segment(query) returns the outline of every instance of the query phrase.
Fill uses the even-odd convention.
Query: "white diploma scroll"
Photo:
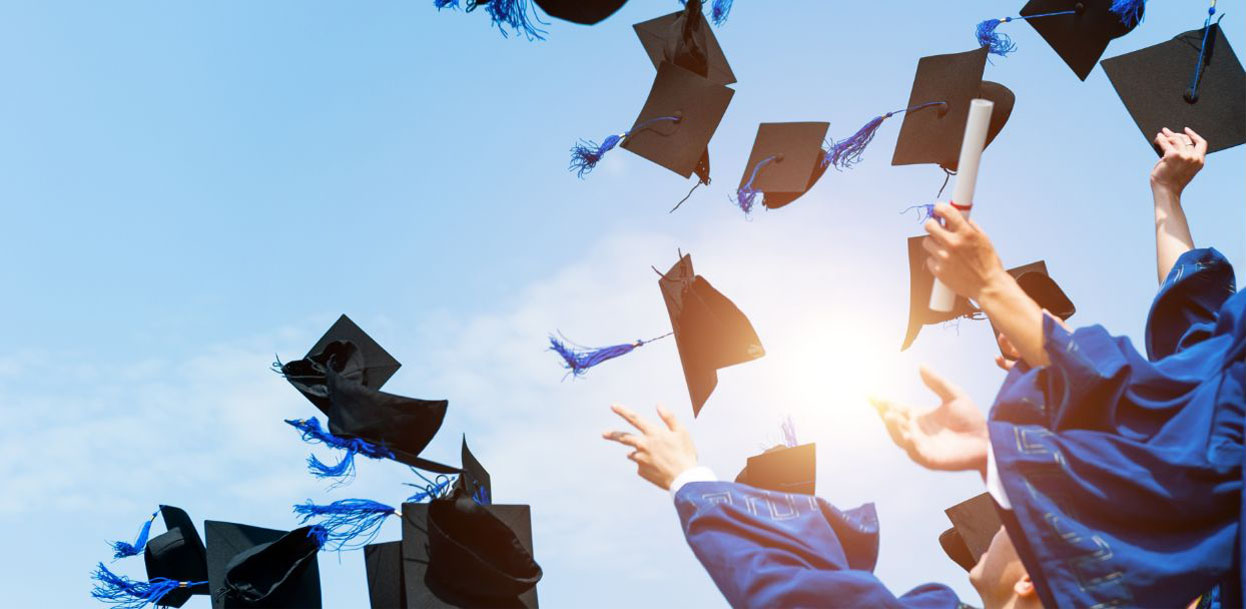
[[[969,217],[981,157],[984,149],[991,115],[993,108],[993,102],[983,99],[972,99],[958,163],[958,168],[951,201],[965,218]],[[933,284],[929,306],[932,311],[947,312],[952,311],[956,298],[956,294],[936,278]]]

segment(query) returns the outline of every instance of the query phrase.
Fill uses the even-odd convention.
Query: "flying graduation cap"
[[[710,180],[708,144],[726,111],[734,92],[721,81],[734,78],[701,11],[700,2],[689,2],[673,21],[669,16],[636,25],[638,35],[657,68],[657,74],[647,100],[632,127],[626,131],[607,137],[600,142],[581,140],[572,147],[570,169],[581,178],[590,173],[609,151],[619,146],[687,178],[696,173],[700,184],[708,184]],[[661,46],[661,61],[656,61],[659,42]]]
[[[1144,10],[1145,0],[1031,0],[1021,9],[1020,16],[984,20],[977,25],[976,34],[979,43],[993,55],[1006,56],[1015,50],[1016,46],[1008,35],[995,31],[1001,24],[1023,19],[1036,30],[1076,74],[1081,80],[1085,80],[1112,40],[1131,32],[1141,20]]]
[[[766,353],[750,322],[736,306],[701,276],[694,273],[690,255],[681,255],[679,260],[666,274],[660,273],[659,284],[673,328],[671,333],[647,341],[643,340],[596,349],[571,346],[555,337],[550,338],[550,349],[560,355],[569,375],[582,376],[592,367],[630,352],[650,342],[673,335],[676,342],[695,417],[717,385],[717,369],[761,358]]]
[[[995,502],[987,492],[948,508],[945,512],[953,526],[942,533],[939,538],[941,546],[949,557],[966,571],[970,571],[989,548],[992,540],[1002,525]]]
[[[815,443],[798,444],[792,419],[788,416],[782,424],[783,442],[774,446],[760,454],[748,458],[745,468],[741,470],[734,481],[761,489],[784,493],[815,494],[816,488],[816,447]]]
[[[1208,142],[1209,153],[1246,143],[1246,74],[1218,23],[1211,22],[1214,4],[1203,28],[1185,32],[1166,42],[1105,60],[1101,63],[1114,88],[1147,141],[1154,146],[1153,139],[1165,126],[1179,133],[1185,126],[1202,135]]]
[[[736,204],[747,214],[755,207],[757,194],[762,194],[762,206],[772,209],[787,205],[810,189],[826,170],[825,155],[822,146],[829,123],[822,122],[761,123],[736,194]]]
[[[149,603],[165,607],[181,607],[192,595],[209,594],[206,550],[193,522],[185,511],[177,507],[161,505],[141,529],[137,540],[133,545],[123,542],[114,542],[115,558],[119,559],[143,552],[147,581],[135,581],[112,573],[101,562],[93,576],[96,582],[92,593],[95,598],[121,606],[145,605]],[[148,540],[151,526],[157,515],[162,515],[167,531]]]
[[[928,255],[922,245],[925,235],[908,238],[908,247],[910,274],[910,309],[907,329],[901,351],[908,350],[923,326],[941,323],[961,318],[980,319],[984,317],[984,313],[967,299],[958,295],[950,312],[934,311],[928,307],[934,278],[926,263]],[[1071,300],[1048,274],[1044,260],[1016,267],[1008,270],[1025,293],[1041,307],[1065,321],[1077,311]]]
[[[308,526],[289,531],[275,530],[240,524],[216,521],[206,521],[208,575],[213,609],[230,609],[248,607],[293,607],[316,609],[321,607],[320,581],[317,560],[317,555],[324,543],[325,530],[318,526]]]
[[[627,0],[534,0],[537,5],[549,16],[583,25],[594,25],[604,20],[612,15],[625,4]]]
[[[902,108],[876,116],[850,136],[834,143],[825,153],[823,164],[841,170],[850,168],[858,162],[882,125],[891,117],[904,115],[893,156],[891,165],[936,164],[949,173],[956,172],[971,100],[976,98],[987,99],[994,103],[986,140],[988,146],[1005,126],[1015,104],[1015,95],[1006,87],[997,83],[982,80],[987,58],[987,49],[981,48],[973,51],[924,57],[919,60],[908,104]]]

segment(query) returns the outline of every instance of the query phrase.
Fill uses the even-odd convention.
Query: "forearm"
[[[1154,205],[1156,236],[1157,274],[1158,282],[1162,283],[1171,271],[1178,258],[1186,252],[1194,248],[1194,244],[1180,200],[1180,194],[1169,188],[1152,184]]]
[[[1007,337],[1027,364],[1033,367],[1046,366],[1050,361],[1044,346],[1043,319],[1042,309],[1026,294],[1012,277],[1005,272],[1001,272],[995,277],[989,280],[979,295],[978,304],[988,316],[996,328]]]

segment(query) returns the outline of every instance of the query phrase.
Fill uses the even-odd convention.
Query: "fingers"
[[[620,416],[643,434],[649,434],[652,428],[651,425],[637,414],[626,407],[617,404],[611,406],[612,411]]]
[[[949,401],[957,398],[960,394],[959,388],[947,381],[927,367],[923,365],[919,367],[919,373],[924,384],[929,388],[944,401]]]
[[[922,246],[929,256],[937,261],[942,262],[947,261],[950,257],[950,252],[946,249],[948,245],[937,243],[935,239],[933,237],[922,240]]]
[[[616,442],[639,450],[644,448],[644,440],[640,437],[626,432],[618,431],[611,431],[601,434],[604,439]]]
[[[885,399],[870,397],[869,401],[874,407],[882,420],[887,431],[895,444],[907,449],[907,445],[911,443],[911,437],[908,432],[911,419],[909,411]]]
[[[1003,356],[997,355],[995,359],[996,366],[1006,372],[1010,372],[1015,365],[1015,361],[1004,358]]]
[[[1165,158],[1169,157],[1177,153],[1177,149],[1169,136],[1162,132],[1157,134],[1154,141],[1160,148],[1162,153]]]
[[[951,205],[946,203],[940,203],[935,206],[935,213],[944,220],[944,225],[950,232],[960,232],[967,227],[965,219],[961,212]]]
[[[1209,145],[1205,139],[1187,126],[1184,130],[1187,136],[1189,136],[1194,143],[1195,154],[1201,157],[1205,156]]]
[[[944,245],[951,243],[953,239],[952,233],[946,229],[935,219],[931,218],[926,221],[923,226],[932,239]]]
[[[682,430],[682,425],[675,415],[663,406],[660,403],[657,407],[657,412],[662,421],[666,424],[667,428],[672,431],[677,432]]]

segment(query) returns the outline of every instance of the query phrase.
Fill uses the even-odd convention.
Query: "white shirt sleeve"
[[[1008,510],[1012,509],[1011,505],[1001,481],[993,453],[993,448],[988,443],[987,468],[987,476],[986,483],[988,491],[999,506]]]
[[[705,466],[696,466],[688,469],[676,476],[669,488],[670,494],[673,500],[677,492],[686,484],[693,482],[707,482],[718,481],[712,470]]]

